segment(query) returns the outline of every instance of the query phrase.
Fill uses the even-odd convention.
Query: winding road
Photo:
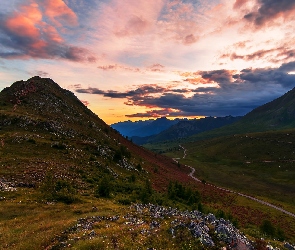
[[[221,190],[235,194],[252,200],[257,202],[275,209],[284,213],[290,216],[295,218],[295,214],[294,214],[279,207],[267,202],[256,198],[242,193],[227,189],[223,188],[210,184],[207,183],[206,185],[209,185]],[[185,166],[190,168],[191,169],[191,173],[190,171],[189,176],[198,182],[200,182],[202,181],[194,176],[195,170],[196,169],[190,166],[186,165]],[[179,145],[183,150],[184,152],[183,159],[186,158],[186,150],[183,146]],[[175,158],[174,160],[176,160]]]

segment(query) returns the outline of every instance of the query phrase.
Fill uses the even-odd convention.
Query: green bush
[[[100,197],[109,198],[111,193],[112,187],[110,179],[108,176],[104,176],[100,182],[95,193],[96,198],[97,197]]]
[[[146,178],[145,184],[139,195],[139,199],[140,199],[142,203],[147,203],[151,201],[153,193],[152,187],[150,181],[147,179]]]
[[[168,189],[168,198],[172,200],[182,200],[182,202],[184,202],[190,205],[196,204],[200,202],[201,198],[200,194],[197,190],[193,190],[189,187],[186,187],[181,184],[182,183],[176,182],[169,182]]]
[[[71,182],[55,177],[52,173],[48,173],[45,178],[43,183],[40,187],[40,190],[42,197],[49,201],[57,201],[62,202],[68,204],[70,204],[76,201],[77,201],[76,193],[76,189],[74,187]]]
[[[274,236],[275,234],[275,230],[276,232],[275,228],[270,221],[266,220],[264,220],[261,225],[260,228],[263,233],[269,236]]]

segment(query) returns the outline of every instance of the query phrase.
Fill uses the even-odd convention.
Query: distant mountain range
[[[179,139],[188,137],[205,131],[209,131],[213,129],[221,127],[232,123],[240,119],[240,117],[225,116],[227,117],[208,117],[200,119],[187,120],[181,120],[176,123],[165,130],[155,135],[144,137],[133,136],[132,141],[137,144],[142,145],[148,143],[154,143]]]
[[[293,128],[295,127],[295,88],[294,88],[282,96],[272,101],[254,109],[243,117],[234,117],[230,116],[222,117],[208,117],[200,119],[195,119],[191,120],[185,119],[178,119],[171,121],[166,118],[161,118],[154,121],[124,122],[112,125],[112,127],[117,129],[121,133],[123,133],[129,129],[128,137],[130,137],[135,144],[147,146],[148,149],[153,149],[153,144],[156,144],[169,141],[174,141],[180,139],[184,142],[189,141],[195,141],[235,134],[240,134],[254,132],[261,132],[273,130],[279,130]],[[162,127],[157,128],[157,124],[162,124]],[[137,128],[133,130],[133,126],[137,126]],[[150,133],[147,137],[146,135]]]
[[[262,132],[274,130],[281,130],[286,129],[295,128],[295,87],[282,96],[270,102],[256,108],[247,114],[237,121],[229,125],[215,129],[202,133],[196,134],[188,138],[189,141],[195,141],[203,139],[211,138],[235,134],[239,134],[255,132]]]
[[[111,127],[115,129],[120,132],[123,136],[133,137],[134,136],[140,136],[142,137],[154,135],[159,133],[165,130],[179,122],[181,119],[170,120],[165,117],[163,117],[155,120],[137,121],[134,122],[130,121],[119,122],[111,125]]]

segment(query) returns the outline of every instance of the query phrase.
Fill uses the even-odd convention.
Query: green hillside
[[[274,209],[270,211],[265,206],[211,186],[197,182],[189,175],[191,169],[163,155],[156,154],[134,144],[109,127],[96,115],[84,106],[73,93],[61,88],[51,79],[34,77],[26,81],[20,81],[5,89],[0,94],[0,249],[7,249],[160,249],[219,249],[230,244],[232,237],[236,237],[234,242],[245,249],[261,245],[265,246],[268,242],[258,240],[263,237],[270,241],[273,246],[282,246],[285,239],[294,243],[295,221]],[[181,156],[182,151],[177,151],[173,156]],[[237,228],[247,233],[246,237]],[[285,205],[291,196],[288,194]],[[287,178],[282,174],[280,178]]]
[[[237,134],[249,133],[254,132],[261,132],[265,131],[278,130],[286,129],[295,127],[295,89],[293,89],[288,92],[282,96],[253,110],[236,122],[232,124],[216,129],[187,138],[187,141],[194,141],[228,135]]]

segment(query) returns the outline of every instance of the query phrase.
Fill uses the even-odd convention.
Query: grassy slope
[[[56,240],[56,235],[61,235],[64,230],[75,224],[77,219],[92,215],[113,215],[118,214],[125,215],[130,208],[119,204],[123,201],[140,201],[139,196],[147,178],[151,179],[153,187],[165,194],[169,180],[176,180],[184,184],[193,186],[202,192],[202,196],[205,212],[216,212],[220,210],[230,214],[239,221],[242,229],[248,230],[250,234],[258,237],[262,236],[257,232],[262,218],[271,220],[274,224],[286,230],[288,238],[292,240],[292,236],[289,232],[295,232],[293,223],[283,218],[279,223],[273,219],[281,216],[274,212],[266,213],[264,207],[209,187],[204,187],[200,184],[194,184],[187,175],[189,170],[183,166],[178,166],[169,159],[145,150],[133,144],[110,129],[98,118],[89,111],[85,111],[80,103],[75,111],[71,106],[75,106],[76,101],[69,98],[69,104],[65,105],[52,96],[52,100],[62,105],[57,109],[50,109],[48,104],[42,108],[37,106],[39,114],[31,114],[30,110],[35,107],[33,96],[39,96],[34,92],[23,98],[21,103],[13,112],[13,105],[0,98],[2,118],[13,122],[0,128],[0,157],[1,161],[0,170],[0,177],[25,187],[18,187],[16,192],[0,192],[0,207],[0,243],[10,249],[38,249],[53,245]],[[171,249],[176,249],[179,243],[169,238],[165,230],[160,233],[164,236],[161,242],[157,244],[157,238],[143,237],[139,230],[133,235],[127,230],[121,230],[120,224],[113,224],[110,230],[106,230],[108,222],[101,225],[97,225],[96,232],[107,237],[93,240],[81,240],[72,242],[74,249],[85,249],[98,248],[105,248],[108,244],[114,246],[116,239],[125,238],[126,249],[130,249],[134,246],[141,247],[142,242],[146,242],[145,248],[152,245],[159,249],[167,246]],[[77,191],[77,201],[69,205],[61,203],[46,203],[39,188],[43,181],[47,171],[51,171],[60,179],[65,179],[71,182]],[[122,144],[132,153],[128,161],[133,166],[141,165],[143,171],[128,170],[117,164],[112,158]],[[112,179],[112,183],[116,188],[112,193],[110,199],[97,198],[93,195],[98,184],[107,174]],[[49,118],[59,122],[62,116],[68,121],[60,127],[45,130],[41,126],[35,126],[31,121],[46,122]],[[164,203],[170,206],[178,206],[188,210],[189,206],[178,201],[169,201],[160,194],[153,197],[153,201]],[[118,179],[112,177],[109,168],[120,175]],[[84,114],[83,119],[76,120],[79,114]],[[135,183],[128,180],[135,174]],[[97,207],[98,211],[91,210],[93,206]],[[83,237],[83,232],[76,237]],[[69,111],[75,114],[71,117]]]
[[[250,194],[265,197],[275,202],[284,204],[295,213],[295,180],[295,150],[294,146],[295,136],[295,130],[285,130],[287,131],[258,133],[223,137],[209,140],[186,144],[187,152],[187,158],[181,161],[196,168],[196,175],[200,178],[224,187],[227,187]]]

